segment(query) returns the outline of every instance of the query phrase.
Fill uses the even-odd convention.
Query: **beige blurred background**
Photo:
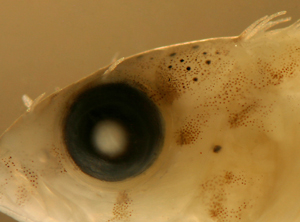
[[[21,100],[22,95],[26,93],[33,99],[44,92],[48,94],[54,91],[55,87],[63,87],[77,80],[109,63],[115,54],[119,52],[119,57],[128,56],[152,48],[181,42],[213,37],[238,35],[249,25],[262,16],[284,10],[288,10],[288,16],[292,16],[294,21],[300,18],[299,8],[300,2],[296,0],[169,0],[154,0],[150,1],[136,0],[34,0],[21,1],[0,0],[0,123],[0,129],[1,133],[21,114],[26,110]],[[4,215],[0,215],[0,222],[9,222],[14,221]]]

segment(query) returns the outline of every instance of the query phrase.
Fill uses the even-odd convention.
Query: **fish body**
[[[31,104],[27,112],[18,119],[0,138],[0,210],[20,221],[53,221],[145,222],[150,221],[167,222],[234,221],[300,221],[300,194],[299,190],[300,156],[299,146],[300,142],[300,67],[300,52],[299,21],[286,28],[268,31],[272,26],[290,19],[270,20],[286,12],[282,12],[266,16],[254,23],[239,36],[208,39],[178,44],[147,51],[118,61],[71,85]],[[76,155],[69,151],[80,133],[69,135],[67,131],[77,127],[71,124],[81,118],[75,115],[78,109],[88,112],[96,101],[90,94],[99,89],[98,97],[103,95],[111,89],[121,90],[114,96],[123,100],[129,98],[124,104],[134,102],[134,98],[147,97],[144,104],[136,114],[145,113],[142,119],[151,118],[140,131],[153,127],[158,130],[155,143],[148,142],[157,148],[146,165],[137,171],[125,171],[120,175],[105,174],[108,167],[96,171],[109,162],[118,163],[120,154],[112,158],[105,156],[104,161],[99,164],[87,161],[87,168]],[[76,105],[88,97],[87,107]]]

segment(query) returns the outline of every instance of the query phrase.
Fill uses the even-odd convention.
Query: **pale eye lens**
[[[65,119],[64,136],[67,149],[74,161],[82,171],[91,176],[104,181],[120,181],[141,174],[155,161],[161,150],[164,138],[164,127],[162,118],[158,107],[148,98],[146,94],[133,87],[123,83],[111,83],[93,88],[87,90],[79,95],[74,101],[66,115]]]
[[[95,127],[93,131],[92,137],[93,139],[93,145],[98,149],[96,149],[100,154],[104,154],[110,157],[111,158],[115,158],[117,157],[126,151],[126,147],[128,140],[128,136],[126,132],[126,130],[123,126],[116,122],[111,120],[103,120],[105,121],[100,121]]]

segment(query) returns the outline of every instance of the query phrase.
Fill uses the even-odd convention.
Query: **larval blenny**
[[[291,19],[273,19],[286,13],[284,11],[259,19],[238,36],[207,39],[158,48],[118,60],[81,80],[44,98],[40,97],[33,102],[25,95],[23,99],[29,108],[12,126],[5,131],[0,140],[0,210],[20,221],[48,222],[52,221],[147,222],[258,221],[300,221],[300,67],[300,21],[286,28],[270,30],[273,26]]]

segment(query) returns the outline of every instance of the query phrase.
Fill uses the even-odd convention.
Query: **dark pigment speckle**
[[[216,153],[221,152],[219,151],[223,148],[219,145],[217,145],[213,147],[213,152]]]

